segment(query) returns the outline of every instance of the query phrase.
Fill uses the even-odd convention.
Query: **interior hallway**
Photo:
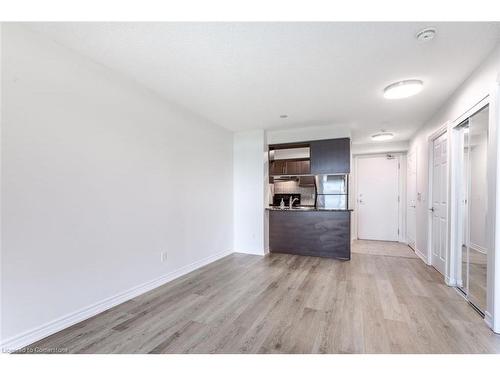
[[[410,258],[418,258],[414,251],[408,246],[404,244],[397,242],[378,241],[358,240],[354,240],[352,244],[351,252],[355,253],[373,255],[379,255],[394,256]]]
[[[455,290],[445,285],[440,274],[417,258],[403,255],[394,256],[387,250],[396,244],[386,242],[385,249],[374,250],[385,243],[355,242],[351,261],[347,262],[323,258],[273,254],[265,257],[235,253],[154,290],[31,345],[30,348],[51,349],[72,353],[500,353],[500,336],[495,335],[484,323],[481,318]]]

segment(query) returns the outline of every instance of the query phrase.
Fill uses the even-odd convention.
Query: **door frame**
[[[444,124],[437,130],[428,137],[428,182],[427,215],[428,234],[427,239],[427,264],[433,266],[432,257],[432,239],[433,233],[432,228],[433,220],[432,216],[433,196],[432,192],[433,184],[434,149],[434,141],[444,134],[448,134],[446,141],[447,149],[447,166],[446,170],[447,196],[447,222],[446,245],[445,255],[446,254],[444,275],[445,281],[449,286],[448,274],[449,276],[448,265],[450,242],[450,214],[449,210],[450,204],[450,166],[451,154],[450,149],[451,142],[448,130],[449,126],[449,122]]]
[[[405,192],[405,233],[405,243],[419,256],[423,259],[423,256],[417,248],[416,244],[417,230],[417,210],[416,206],[418,193],[418,150],[416,146],[414,149],[408,151],[406,155],[406,185],[404,190]],[[414,219],[414,234],[415,238],[414,248],[409,245],[408,236],[408,232],[409,224],[408,216],[409,212],[408,207],[409,201],[408,190],[410,186],[408,176],[409,165],[408,160],[408,155],[411,151],[415,160],[415,187],[414,185],[415,192],[415,196]]]
[[[354,203],[354,211],[353,213],[355,217],[353,221],[355,227],[353,231],[353,235],[354,239],[359,239],[358,232],[359,224],[358,226],[359,214],[359,204],[357,195],[359,190],[358,185],[358,160],[361,158],[367,158],[380,157],[386,155],[393,155],[398,161],[398,194],[399,198],[398,205],[398,226],[399,230],[397,242],[406,243],[406,166],[406,152],[397,151],[399,152],[382,152],[366,154],[361,154],[353,155],[354,167],[354,185],[353,193]]]

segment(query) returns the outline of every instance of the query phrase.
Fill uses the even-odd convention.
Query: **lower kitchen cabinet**
[[[351,256],[350,242],[350,211],[331,211],[269,210],[269,242],[270,252],[275,253],[283,253],[312,256],[327,257],[345,260],[349,260]]]

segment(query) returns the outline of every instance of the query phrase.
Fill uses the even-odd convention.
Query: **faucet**
[[[292,196],[290,196],[289,203],[289,209],[292,209],[293,207],[293,203],[297,200],[298,200],[300,199],[296,197],[292,199]]]

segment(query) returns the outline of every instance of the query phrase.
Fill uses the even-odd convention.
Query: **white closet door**
[[[447,134],[445,133],[433,141],[432,198],[432,223],[431,244],[432,264],[440,273],[445,274],[446,255],[447,243],[447,175],[448,171],[447,158]]]

